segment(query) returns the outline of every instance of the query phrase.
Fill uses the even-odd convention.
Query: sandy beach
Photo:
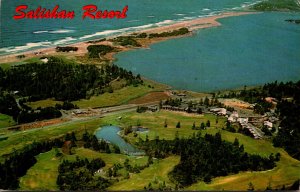
[[[207,28],[220,26],[221,25],[217,20],[222,18],[229,17],[238,16],[258,13],[256,12],[226,12],[228,13],[223,13],[219,15],[201,18],[179,22],[165,26],[157,27],[149,29],[126,33],[117,36],[128,35],[134,33],[148,33],[146,34],[167,32],[179,29],[184,27],[190,29],[188,30],[192,32],[196,30]],[[98,43],[81,42],[68,45],[71,46],[78,47],[78,51],[75,52],[61,53],[56,52],[55,47],[50,47],[38,49],[20,53],[16,53],[4,56],[0,56],[0,64],[3,63],[18,62],[23,61],[27,59],[35,57],[39,57],[53,55],[53,56],[58,55],[65,55],[73,57],[78,56],[84,56],[87,52],[87,46],[94,44],[101,44],[112,45],[112,42],[108,40],[117,37],[115,36],[111,36],[106,38],[106,40]],[[146,47],[154,43],[170,39],[182,37],[182,36],[170,36],[172,37],[155,38],[137,39],[140,44],[144,47]],[[131,50],[131,48],[119,46],[115,46],[118,50],[118,52]],[[117,52],[113,52],[106,55],[106,59],[112,60],[114,56]],[[16,55],[25,55],[25,58],[21,59],[17,58]],[[187,34],[191,36],[191,33]],[[42,54],[35,54],[40,53]],[[188,35],[183,35],[184,36]]]

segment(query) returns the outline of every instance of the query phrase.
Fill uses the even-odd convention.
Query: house
[[[227,110],[224,108],[213,108],[211,109],[210,110],[210,111],[218,115],[221,115],[226,116],[226,114]]]
[[[238,118],[237,121],[238,122],[241,124],[247,124],[248,122],[248,118]]]
[[[231,114],[227,112],[227,114],[230,114],[228,118],[228,121],[233,122],[237,122],[239,116],[237,112],[238,111],[233,111]]]
[[[44,63],[48,63],[48,58],[46,57],[42,59],[39,59]]]
[[[266,126],[270,131],[272,129],[273,125],[274,124],[268,121],[264,121],[264,126]]]
[[[158,106],[156,105],[152,105],[154,106],[148,106],[148,110],[152,112],[156,112],[158,110]]]

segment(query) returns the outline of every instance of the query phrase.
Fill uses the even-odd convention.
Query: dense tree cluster
[[[249,90],[245,89],[239,93],[232,92],[222,96],[227,97],[237,97],[242,99],[251,103],[258,102],[254,109],[258,112],[262,114],[270,109],[271,104],[263,99],[267,97],[274,97],[277,101],[276,111],[279,115],[280,121],[280,127],[277,135],[273,141],[274,145],[278,147],[283,147],[291,156],[295,158],[300,159],[300,100],[300,81],[296,82],[288,82],[284,83],[275,81],[276,82],[266,84],[262,87]]]
[[[266,0],[268,1],[263,1],[256,4],[252,7],[252,8],[258,11],[284,11],[288,10],[295,11],[300,11],[300,6],[295,2],[297,1],[291,0]]]
[[[99,58],[100,55],[104,55],[108,53],[113,51],[114,49],[114,48],[108,45],[91,45],[87,47],[88,53],[90,58]]]
[[[238,92],[230,92],[226,94],[222,95],[220,95],[220,97],[229,98],[234,98],[236,97],[241,99],[250,103],[255,103],[264,98],[269,97],[273,97],[280,101],[284,98],[292,97],[299,101],[300,97],[300,81],[293,83],[295,82],[287,82],[285,83],[281,82],[279,83],[276,81],[272,83],[268,83],[261,87],[257,88],[248,89],[245,87],[242,91]]]
[[[179,164],[175,166],[174,170],[168,175],[172,180],[180,186],[187,186],[200,180],[207,182],[210,182],[213,177],[221,176],[225,176],[231,173],[237,173],[240,171],[246,171],[250,170],[255,171],[260,171],[274,168],[276,166],[275,162],[279,159],[279,153],[275,156],[272,154],[267,158],[256,155],[249,154],[244,151],[243,145],[240,145],[237,139],[232,143],[222,140],[220,132],[213,136],[213,135],[206,134],[203,138],[200,133],[198,133],[189,138],[185,138],[179,139],[177,135],[174,140],[169,141],[156,139],[152,141],[139,143],[143,147],[147,154],[159,158],[163,158],[172,154],[180,155],[181,159]]]
[[[40,108],[40,110],[35,110],[37,111],[32,110],[32,111],[23,110],[18,114],[17,119],[16,119],[19,124],[22,123],[26,123],[33,122],[38,120],[39,121],[49,119],[58,118],[62,116],[61,112],[57,109],[53,107],[46,107],[44,108]]]
[[[19,178],[25,175],[28,169],[34,165],[37,161],[35,157],[37,155],[41,153],[46,152],[52,149],[52,147],[61,147],[63,143],[61,139],[56,139],[52,141],[36,142],[31,143],[33,144],[28,145],[21,150],[17,151],[14,152],[7,157],[3,163],[0,163],[0,188],[3,189],[17,189],[19,186]]]
[[[147,36],[147,33],[141,33],[137,35],[136,34],[136,38],[147,38],[148,34]]]
[[[183,99],[179,99],[175,98],[175,99],[170,98],[163,102],[163,105],[168,105],[172,106],[177,107],[181,106],[182,100]]]
[[[64,110],[78,109],[79,107],[78,106],[73,104],[73,103],[66,101],[64,101],[63,104],[56,104],[55,107],[56,109],[61,110],[61,109]]]
[[[280,102],[277,106],[277,109],[280,115],[281,122],[279,127],[280,127],[278,133],[274,139],[273,142],[275,147],[282,147],[293,157],[299,160],[300,160],[300,100],[295,100],[291,102],[285,101]]]
[[[2,94],[0,91],[0,113],[6,114],[11,116],[16,120],[20,112],[20,108],[19,108],[17,103],[14,97],[8,94]]]
[[[57,184],[60,190],[73,190],[71,191],[80,190],[102,190],[106,188],[110,185],[109,181],[99,176],[94,175],[96,171],[105,166],[105,162],[101,159],[99,158],[88,161],[88,159],[81,159],[77,158],[76,161],[72,162],[67,160],[65,160],[59,165],[58,170],[59,174],[57,178]]]
[[[78,50],[78,47],[73,47],[69,46],[63,47],[58,46],[57,48],[56,46],[56,51],[59,52],[68,52],[73,51],[73,52]]]
[[[93,44],[101,42],[106,41],[106,38],[103,38],[101,39],[88,41],[87,43],[92,43]]]
[[[42,108],[38,108],[38,110],[34,110],[30,107],[25,104],[25,100],[20,98],[19,102],[19,106],[16,100],[12,95],[8,94],[1,94],[1,91],[0,94],[0,113],[6,114],[12,116],[14,120],[18,122],[19,123],[26,123],[33,122],[37,120],[43,120],[47,119],[58,118],[62,116],[61,112],[57,108],[51,107]]]
[[[0,72],[2,75],[0,87],[5,90],[10,91],[18,91],[20,96],[28,96],[33,97],[37,100],[55,97],[56,100],[67,101],[72,101],[84,98],[97,93],[103,93],[105,88],[109,86],[109,83],[117,78],[125,79],[128,85],[137,85],[143,82],[142,81],[139,75],[135,77],[132,73],[125,70],[114,65],[107,65],[100,68],[94,65],[87,65],[67,64],[64,60],[54,57],[50,57],[47,64],[35,64],[35,63],[17,66],[5,71]]]
[[[286,98],[293,98],[296,100],[300,100],[300,81],[296,82],[297,83],[291,82],[287,82],[285,83],[281,82],[279,83],[276,81],[272,83],[268,83],[263,86],[258,88],[246,89],[246,86],[242,91],[238,92],[232,92],[222,95],[220,95],[220,97],[229,98],[238,98],[250,103],[255,103],[254,110],[254,111],[258,113],[263,114],[266,112],[270,111],[272,104],[264,99],[267,97],[272,97],[276,99],[278,101],[280,101]]]
[[[120,37],[115,37],[117,38],[113,39],[113,42],[117,43],[122,46],[130,46],[137,47],[141,47],[141,43],[140,45],[133,37],[129,36],[118,36]]]
[[[179,28],[181,29],[171,31],[171,32],[154,33],[149,34],[149,38],[167,37],[174,36],[184,35],[190,32],[189,31],[187,28]]]

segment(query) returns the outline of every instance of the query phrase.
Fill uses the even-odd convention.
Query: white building
[[[273,125],[274,124],[268,121],[264,121],[264,126],[267,126],[269,128],[267,129],[272,129]]]

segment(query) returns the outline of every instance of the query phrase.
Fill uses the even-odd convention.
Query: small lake
[[[143,155],[144,153],[142,150],[138,149],[132,145],[128,143],[117,133],[121,131],[121,130],[119,127],[115,126],[105,126],[97,130],[95,134],[96,136],[99,140],[102,139],[118,146],[122,152],[123,152],[130,155]]]

